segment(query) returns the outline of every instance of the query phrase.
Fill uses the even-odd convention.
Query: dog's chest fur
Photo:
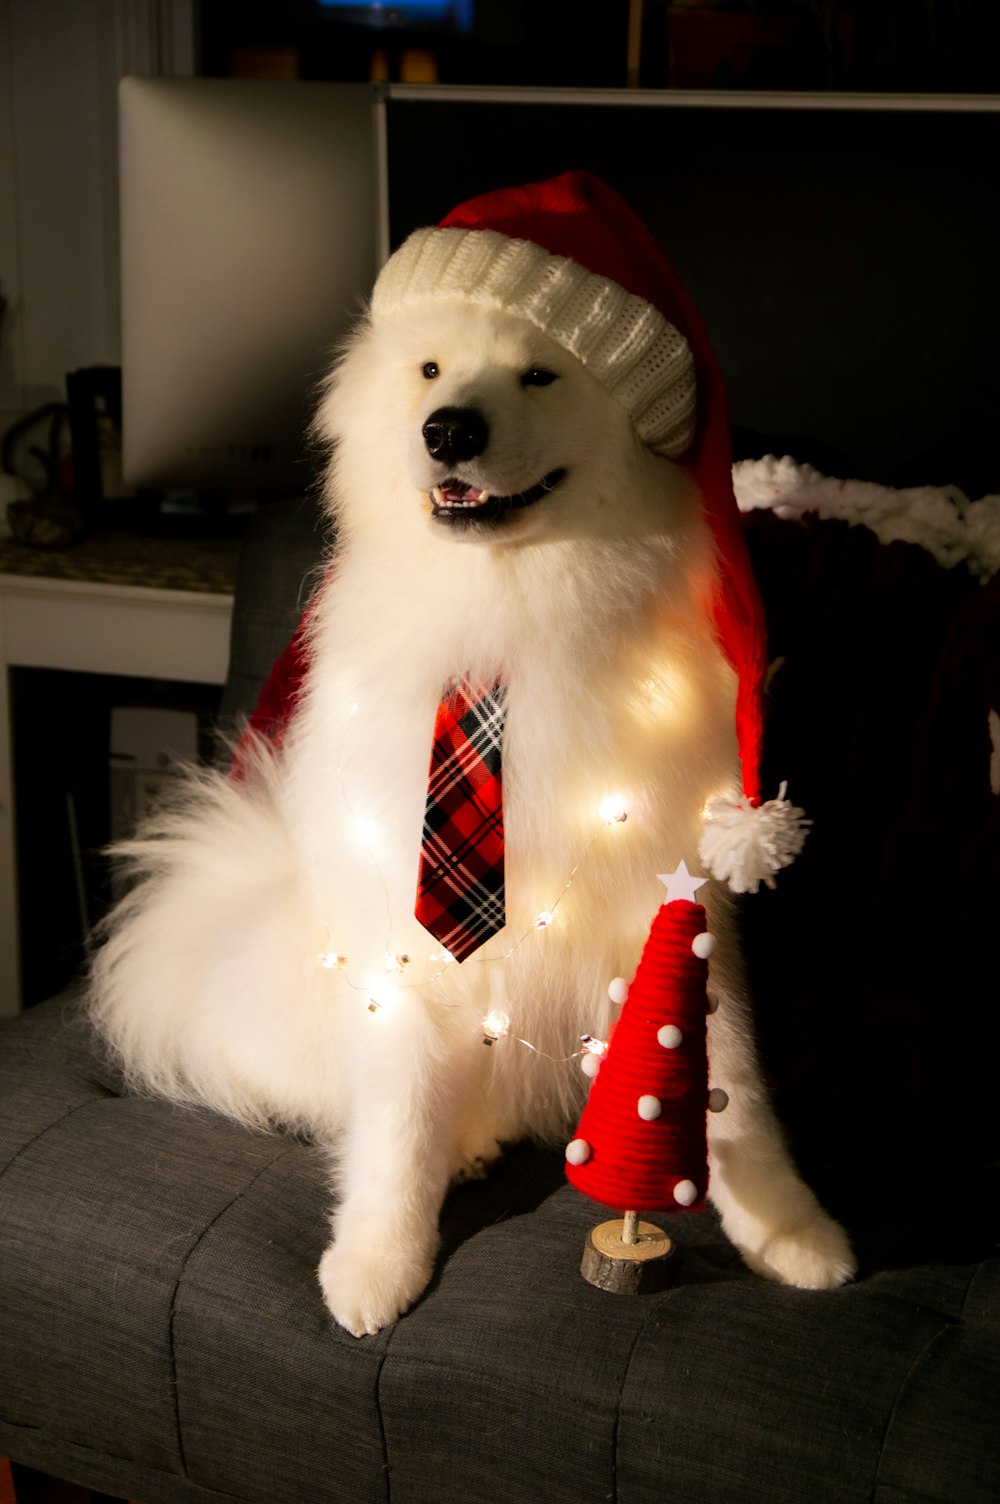
[[[682,552],[664,540],[606,543],[577,540],[516,551],[470,548],[431,539],[420,557],[360,546],[348,549],[318,609],[309,691],[287,747],[286,820],[300,851],[318,927],[328,929],[331,948],[347,957],[354,987],[380,967],[387,953],[409,955],[408,979],[479,1013],[500,988],[520,1027],[542,1031],[559,1051],[580,1027],[606,1024],[608,979],[633,970],[651,917],[664,894],[656,876],[685,858],[693,868],[704,799],[728,784],[733,766],[731,683],[712,639],[691,608]],[[508,685],[503,772],[508,924],[504,932],[461,966],[441,969],[440,948],[412,917],[435,708],[448,679],[468,673],[483,680],[499,673]],[[601,802],[612,793],[624,798],[630,818],[609,826],[600,815]],[[560,1025],[555,1032],[536,1017],[543,990]],[[534,929],[538,913],[556,910],[558,920],[543,935]]]

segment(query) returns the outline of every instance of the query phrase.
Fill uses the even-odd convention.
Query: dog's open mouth
[[[512,512],[533,506],[559,485],[566,475],[565,469],[560,468],[552,471],[530,489],[510,496],[498,496],[486,491],[479,490],[455,478],[447,479],[431,490],[432,514],[436,521],[459,526],[475,523],[496,523]]]

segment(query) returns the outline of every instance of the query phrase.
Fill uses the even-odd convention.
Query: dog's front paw
[[[855,1273],[856,1263],[848,1238],[841,1227],[820,1210],[803,1225],[776,1233],[755,1250],[741,1249],[744,1259],[752,1269],[778,1282],[804,1289],[834,1289],[848,1281]]]
[[[486,1179],[504,1156],[504,1151],[495,1139],[491,1138],[485,1142],[460,1149],[452,1171],[451,1179],[452,1183],[461,1184],[469,1181]]]
[[[335,1242],[327,1247],[319,1263],[318,1276],[326,1306],[337,1323],[355,1336],[371,1335],[393,1322],[409,1308],[426,1287],[433,1269],[433,1255],[392,1247],[367,1247]]]

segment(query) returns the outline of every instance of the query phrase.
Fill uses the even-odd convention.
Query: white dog
[[[207,1104],[249,1124],[284,1124],[329,1147],[339,1196],[318,1277],[329,1312],[352,1334],[373,1333],[405,1311],[426,1287],[436,1253],[439,1210],[450,1181],[494,1161],[504,1144],[529,1135],[559,1143],[571,1133],[586,1082],[575,1059],[582,1033],[606,1038],[615,1018],[607,983],[633,972],[663,889],[655,875],[685,862],[697,872],[705,802],[739,783],[732,673],[703,605],[715,558],[702,498],[689,474],[650,444],[599,364],[573,352],[556,316],[535,317],[477,297],[437,276],[427,295],[418,266],[411,296],[390,295],[392,278],[417,266],[411,244],[390,261],[373,308],[331,378],[317,425],[332,449],[327,492],[340,547],[308,620],[309,675],[283,738],[245,742],[240,779],[195,774],[183,801],[129,847],[140,880],[120,905],[94,969],[91,1009],[136,1085],[182,1102]],[[791,1166],[758,1072],[724,886],[713,882],[706,903],[719,945],[712,962],[711,1075],[731,1104],[710,1126],[711,1195],[728,1234],[752,1268],[788,1284],[830,1288],[851,1274],[850,1247]],[[508,688],[503,760],[507,926],[462,963],[453,963],[413,916],[432,726],[443,686],[462,675],[490,681],[501,675]],[[484,1049],[483,1019],[498,1011],[509,1019],[509,1036]],[[609,793],[626,799],[629,819],[607,824],[600,807]]]

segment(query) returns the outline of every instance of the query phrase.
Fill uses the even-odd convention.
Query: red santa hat
[[[487,193],[458,206],[436,227],[416,230],[385,264],[374,290],[370,312],[376,323],[400,307],[430,299],[460,297],[474,303],[502,308],[531,321],[578,358],[627,409],[640,436],[652,449],[682,463],[697,483],[716,550],[717,568],[710,608],[717,638],[737,678],[735,717],[743,790],[712,801],[700,855],[712,873],[738,891],[754,891],[794,858],[804,841],[806,821],[783,796],[761,803],[760,775],[766,654],[765,618],[750,565],[732,485],[728,411],[721,373],[698,314],[651,233],[616,192],[588,173],[573,172],[543,182]]]

